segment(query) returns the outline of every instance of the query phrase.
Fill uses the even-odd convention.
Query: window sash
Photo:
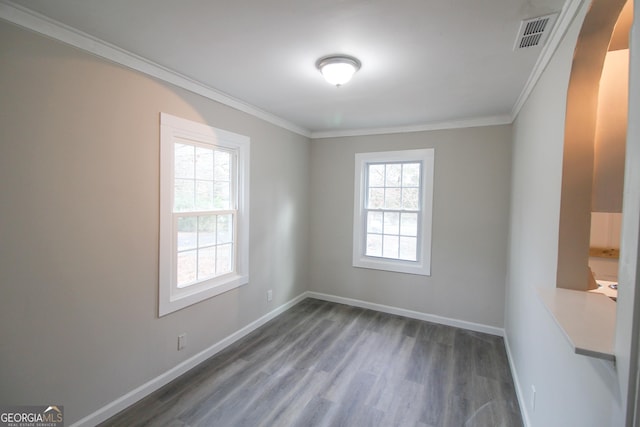
[[[361,220],[363,225],[362,230],[362,235],[364,252],[363,255],[367,257],[394,260],[401,262],[417,263],[421,258],[422,246],[418,244],[422,233],[422,219],[421,210],[408,210],[386,209],[372,209],[362,208],[363,215]],[[396,236],[400,239],[403,238],[416,238],[415,259],[402,258],[400,254],[400,248],[399,248],[397,257],[386,256],[382,255],[378,256],[367,253],[369,235],[378,235],[382,237],[382,248],[381,253],[384,254],[384,249],[385,243],[384,236]],[[384,215],[382,229],[380,232],[369,232],[369,212],[378,212],[383,214],[392,213],[397,213],[399,217],[398,233],[386,233],[384,227]],[[402,214],[416,214],[416,230],[415,234],[403,234],[402,229]]]
[[[249,280],[249,236],[250,216],[249,205],[250,183],[250,138],[245,136],[167,114],[160,113],[160,227],[159,250],[159,294],[158,313],[160,317],[247,284]],[[232,241],[229,246],[218,245],[215,255],[222,255],[226,251],[223,267],[231,272],[211,277],[214,255],[212,248],[200,248],[204,262],[210,262],[200,272],[205,279],[196,283],[193,276],[183,277],[178,288],[177,270],[178,258],[178,221],[183,221],[190,216],[205,216],[225,213],[229,216],[229,222],[232,229]],[[192,179],[194,189],[198,180],[209,181],[207,191],[211,189],[216,176],[210,165],[211,154],[197,147],[230,153],[231,157],[222,156],[219,164],[214,153],[213,164],[222,167],[226,170],[219,178],[229,184],[229,205],[212,204],[211,192],[206,193],[199,206],[191,202],[189,191],[182,193],[186,202],[180,205],[180,213],[175,207],[176,168],[185,185],[189,186],[188,180]],[[176,144],[195,146],[194,153],[188,147],[184,152],[186,161],[176,165]],[[183,261],[192,262],[197,255],[194,251],[185,255]],[[193,224],[181,223],[182,231],[192,231]],[[181,249],[194,244],[185,242],[194,236],[190,236],[180,242]],[[211,229],[199,231],[210,234],[205,238],[212,239]],[[228,178],[226,174],[227,161],[231,161]],[[190,163],[205,160],[195,167]],[[229,261],[233,261],[232,266],[227,265]],[[226,189],[220,189],[226,195]],[[193,274],[193,267],[188,274]]]
[[[237,213],[238,199],[237,150],[209,143],[203,143],[183,138],[175,138],[173,146],[174,155],[178,146],[189,146],[194,148],[194,154],[198,148],[212,151],[212,178],[206,181],[212,184],[212,197],[215,197],[215,183],[220,182],[229,182],[229,209],[217,209],[210,210],[198,209],[197,192],[194,187],[194,194],[193,209],[179,209],[176,205],[175,200],[177,180],[193,181],[195,187],[199,181],[197,171],[198,166],[197,157],[194,157],[192,178],[177,177],[175,171],[175,157],[173,162],[174,166],[172,176],[173,186],[172,209],[173,237],[172,248],[174,268],[171,280],[172,294],[177,295],[181,293],[183,289],[207,282],[220,277],[237,273],[238,246],[237,241]],[[230,269],[221,274],[217,274],[218,245],[203,247],[198,246],[180,251],[178,247],[179,230],[178,223],[179,218],[214,216],[218,217],[225,215],[231,215],[232,237],[230,243],[232,248],[231,252]],[[194,252],[195,260],[195,279],[184,282],[180,282],[180,255],[188,252]],[[199,250],[208,248],[215,248],[213,275],[205,275],[200,279],[201,251]],[[220,181],[216,180],[217,171],[216,170],[215,157],[217,152],[223,152],[229,154],[229,162],[228,181]],[[196,239],[200,231],[196,230]]]
[[[420,160],[408,160],[404,161],[381,161],[367,162],[363,163],[364,183],[364,195],[361,208],[362,216],[361,220],[363,229],[362,234],[364,252],[362,256],[403,262],[416,263],[421,259],[421,247],[418,243],[422,234],[421,225],[424,189],[423,188],[423,174],[424,162]],[[417,208],[402,208],[370,207],[370,199],[371,189],[383,189],[383,203],[386,204],[387,189],[400,189],[400,206],[404,205],[403,200],[403,189],[418,189]],[[398,214],[400,223],[398,233],[385,233],[384,229],[379,233],[370,233],[369,228],[369,212],[394,213]],[[416,235],[403,235],[401,231],[401,219],[403,213],[412,213],[417,215]],[[419,165],[417,185],[404,185],[404,165]],[[402,237],[416,238],[415,253],[414,259],[403,258],[401,253],[402,249]],[[389,165],[401,165],[399,185],[386,185],[386,170]],[[385,179],[382,185],[371,186],[371,166],[385,166]],[[381,235],[381,255],[374,255],[369,253],[369,235]],[[385,236],[398,237],[396,256],[385,256]]]
[[[173,240],[172,244],[174,257],[174,263],[175,267],[172,282],[174,288],[177,288],[177,294],[182,289],[225,276],[237,273],[238,246],[237,243],[238,229],[237,224],[238,210],[218,210],[216,211],[178,212],[173,212]],[[182,218],[188,218],[193,217],[197,218],[215,215],[216,219],[215,243],[202,246],[199,243],[199,234],[198,223],[196,226],[196,245],[185,249],[180,250],[179,243],[180,231],[178,225],[178,220]],[[181,253],[193,252],[196,251],[196,264],[195,268],[196,274],[196,279],[185,283],[180,283],[178,279],[180,274],[178,261]],[[199,255],[200,249],[212,249],[216,249],[216,258],[214,268],[214,274],[202,278],[198,278],[200,258]],[[217,247],[231,244],[232,249],[231,254],[230,269],[220,274],[216,274],[217,270]],[[230,240],[222,243],[218,243],[217,217],[231,215],[231,236]]]
[[[175,158],[173,158],[172,181],[173,179],[172,211],[185,213],[194,212],[202,212],[208,209],[197,208],[197,191],[194,187],[193,197],[194,195],[193,205],[193,209],[177,209],[175,201],[175,189],[177,180],[189,181],[193,181],[195,187],[200,182],[210,182],[215,192],[215,183],[229,182],[229,204],[228,209],[238,209],[238,154],[237,150],[230,148],[210,143],[204,143],[176,136],[173,146],[175,152],[176,145],[191,146],[195,148],[201,148],[212,151],[214,156],[216,152],[223,152],[229,154],[230,158],[229,171],[229,181],[216,180],[216,176],[215,163],[212,172],[214,177],[210,180],[199,179],[197,176],[197,161],[194,162],[193,178],[187,178],[175,175]]]
[[[430,276],[431,270],[434,162],[434,148],[362,153],[355,153],[353,256],[352,266],[356,267]],[[394,246],[392,251],[384,250],[381,240],[385,238],[385,232],[380,230],[384,215],[397,214],[401,220],[392,219],[391,224],[394,228],[386,234]],[[418,174],[413,170],[405,175],[402,169],[399,174],[397,168],[389,176],[386,169],[375,168],[376,165],[420,164],[420,170]],[[419,180],[419,193],[408,194],[412,197],[409,204],[403,203],[397,192],[408,188],[415,190]],[[403,221],[402,215],[414,214],[412,224],[398,224]],[[397,193],[386,201],[384,192],[391,189]],[[375,240],[371,246],[367,246],[368,236]],[[380,191],[376,194],[369,192],[372,188]],[[370,194],[377,199],[371,204]],[[383,215],[376,218],[370,215],[377,213]],[[408,227],[412,229],[400,230],[397,227]],[[407,181],[398,180],[398,175]],[[369,227],[375,221],[375,226]]]

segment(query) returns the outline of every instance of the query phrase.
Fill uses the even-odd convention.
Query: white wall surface
[[[5,404],[63,404],[68,426],[210,346],[306,290],[308,272],[309,140],[227,107],[0,21],[0,403]],[[159,117],[161,111],[251,137],[251,215],[250,284],[158,319]],[[177,352],[177,335],[187,333],[187,349]],[[273,288],[274,301],[267,303],[266,291]]]
[[[618,305],[616,321],[616,335],[615,350],[621,389],[627,398],[626,405],[628,420],[635,413],[634,426],[640,425],[640,357],[639,353],[640,339],[640,260],[640,170],[638,166],[640,162],[640,9],[635,2],[634,7],[634,24],[631,30],[630,41],[629,99],[627,139],[625,158],[625,181],[623,201],[623,219],[621,237],[621,253],[619,263],[619,272]]]
[[[577,16],[530,97],[520,112],[513,126],[513,146],[510,243],[505,325],[506,335],[521,397],[524,403],[523,412],[532,427],[564,427],[569,426],[596,427],[621,425],[621,398],[614,364],[575,354],[537,295],[536,288],[554,288],[556,283],[564,127],[567,90],[576,40],[590,2],[584,2]],[[532,403],[532,385],[536,390],[535,409]]]
[[[629,49],[607,52],[600,82],[596,127],[592,210],[598,212],[621,212],[624,178],[625,148],[627,125],[628,86]]]
[[[501,328],[503,323],[510,179],[511,125],[387,135],[337,138],[314,140],[311,152],[311,271],[310,290],[318,292]],[[435,148],[435,160],[432,256],[432,273],[430,277],[365,269],[352,267],[352,248],[355,153],[408,149]]]

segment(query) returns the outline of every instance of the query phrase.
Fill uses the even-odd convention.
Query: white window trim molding
[[[160,113],[160,231],[159,254],[159,317],[173,312],[241,286],[249,282],[249,201],[250,141],[248,137],[163,113]],[[173,210],[174,197],[173,170],[174,142],[176,138],[187,139],[198,143],[231,149],[237,153],[237,199],[236,256],[236,270],[232,273],[217,277],[189,287],[178,289],[174,281],[176,267]]]
[[[353,256],[352,263],[354,267],[381,270],[427,276],[431,276],[431,252],[433,197],[434,165],[434,148],[424,149],[362,153],[356,153],[355,159],[353,242]],[[365,256],[365,223],[363,216],[366,186],[366,165],[375,162],[385,163],[418,161],[422,162],[421,181],[421,227],[419,233],[419,258],[417,262]]]

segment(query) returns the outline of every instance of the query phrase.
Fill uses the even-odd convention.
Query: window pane
[[[198,247],[202,248],[202,247],[215,245],[216,241],[216,215],[205,215],[198,217]]]
[[[398,258],[399,248],[399,236],[383,235],[383,257],[388,258]]]
[[[226,244],[215,247],[217,251],[216,262],[216,275],[220,275],[228,273],[232,271],[232,254],[233,244]]]
[[[179,144],[174,144],[174,178],[180,178],[193,179],[194,175],[195,159],[194,155],[195,151],[195,147],[191,145]]]
[[[368,187],[384,187],[385,177],[385,164],[371,164],[368,168]]]
[[[197,245],[197,235],[196,231],[197,217],[181,217],[177,219],[177,227],[178,231],[177,236],[177,246],[178,251],[183,251],[189,249],[195,249]]]
[[[433,175],[434,149],[414,149],[379,152],[355,153],[355,179],[356,184],[354,193],[353,246],[352,266],[423,275],[431,274],[431,251],[424,248],[431,248],[431,234],[432,210],[424,211],[425,207],[431,207],[433,195]]]
[[[198,250],[198,280],[203,280],[215,276],[216,254],[216,247],[211,247]]]
[[[420,180],[420,163],[409,163],[403,165],[403,174],[402,183],[403,187],[415,187],[419,186]]]
[[[417,236],[417,222],[418,214],[414,213],[402,213],[401,216],[400,234],[404,236]]]
[[[214,208],[213,203],[213,181],[202,181],[198,180],[200,181],[196,181],[196,203],[195,210],[211,210]]]
[[[414,237],[400,237],[400,249],[399,258],[403,260],[416,261],[417,259],[417,253],[416,249],[417,239]]]
[[[213,171],[213,150],[200,147],[196,147],[195,158],[195,179],[207,180],[212,181],[214,176]]]
[[[214,209],[231,209],[230,192],[230,182],[215,182],[214,204]]]
[[[385,178],[386,176],[385,185],[387,187],[398,187],[401,185],[401,181],[402,165],[400,164],[387,164],[386,169]]]
[[[383,216],[382,212],[368,212],[367,217],[367,233],[377,233],[382,234],[382,228]]]
[[[366,249],[366,256],[373,256],[382,257],[382,236],[378,234],[367,234]]]
[[[419,210],[419,188],[402,188],[402,208],[410,210]]]
[[[384,212],[384,234],[399,235],[400,223],[399,213],[395,212]]]
[[[231,165],[231,153],[224,151],[215,151],[215,181],[231,181],[230,177]]]
[[[231,243],[233,238],[232,219],[232,215],[231,214],[227,215],[219,215],[217,218],[217,244]]]
[[[174,212],[179,212],[190,211],[194,209],[195,191],[195,181],[191,180],[181,179],[176,179],[174,185],[175,185],[174,198]]]
[[[182,252],[177,254],[177,287],[183,287],[187,285],[196,280],[197,250]]]
[[[378,209],[384,207],[384,188],[373,188],[369,189],[368,196],[368,202],[367,207],[370,209]]]
[[[390,209],[400,209],[402,206],[402,192],[400,188],[387,188],[385,192],[385,208]]]

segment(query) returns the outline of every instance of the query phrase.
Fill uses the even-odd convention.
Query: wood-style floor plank
[[[438,427],[519,427],[523,425],[503,340],[499,337],[364,309],[312,299],[306,299],[189,372],[107,421],[101,426],[152,427],[240,426],[255,427],[293,426]]]

